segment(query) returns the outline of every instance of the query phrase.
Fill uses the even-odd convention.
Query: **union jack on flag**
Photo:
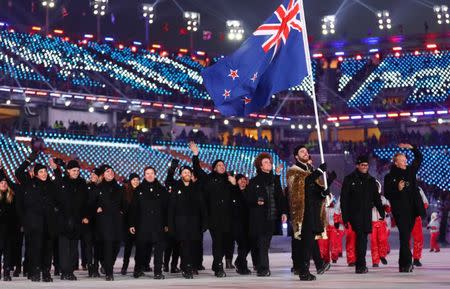
[[[244,116],[258,111],[270,104],[271,95],[300,84],[308,73],[305,48],[308,49],[303,33],[305,22],[301,17],[303,8],[300,0],[284,0],[272,15],[243,43],[241,47],[230,56],[223,58],[213,65],[205,69],[202,73],[204,84],[219,111],[226,116]]]

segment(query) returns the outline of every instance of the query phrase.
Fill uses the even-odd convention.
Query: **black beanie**
[[[130,183],[132,179],[137,178],[140,180],[140,178],[138,174],[136,173],[131,173],[129,176],[128,180]]]
[[[357,163],[358,165],[362,163],[369,163],[369,159],[367,155],[362,155],[358,157],[356,161],[356,165]]]
[[[238,174],[235,176],[236,182],[243,178],[248,178],[244,175],[242,174]]]
[[[92,169],[91,173],[93,173],[98,176],[98,177],[102,175],[102,173],[100,169],[101,168],[96,168]]]
[[[182,172],[182,171],[187,169],[188,170],[192,173],[193,173],[193,171],[191,167],[186,165],[184,166],[182,166],[179,171],[180,176]]]
[[[217,164],[220,162],[224,163],[224,161],[220,159],[215,160],[212,164],[212,169],[214,170]]]
[[[296,147],[295,148],[293,152],[294,157],[296,157],[298,154],[299,150],[303,149],[301,148],[306,148],[306,146],[304,145],[299,145]]]
[[[109,165],[105,164],[103,164],[99,169],[100,175],[103,175],[104,174],[106,170],[111,169],[113,168]]]
[[[67,165],[66,169],[69,170],[75,168],[80,168],[80,166],[78,162],[79,161],[74,160],[70,160]]]
[[[35,175],[39,174],[37,173],[42,169],[47,169],[47,167],[39,163],[37,163],[34,165],[34,169],[33,170]]]
[[[0,170],[0,182],[3,181],[7,180],[7,176],[5,174],[3,170]]]

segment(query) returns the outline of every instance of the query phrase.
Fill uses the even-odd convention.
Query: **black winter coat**
[[[139,241],[150,241],[154,242],[163,240],[164,236],[164,229],[168,224],[168,208],[169,196],[165,187],[157,180],[151,183],[144,179],[134,192],[133,200],[132,200],[128,214],[129,214],[129,227],[135,227],[136,233],[136,239]]]
[[[93,207],[96,213],[95,222],[95,227],[96,239],[102,241],[121,241],[123,237],[123,212],[125,204],[123,189],[115,180],[108,182],[104,181],[98,185],[96,192],[95,198],[93,203]],[[102,208],[102,213],[97,213],[98,207]]]
[[[247,204],[249,208],[249,234],[254,237],[264,235],[282,235],[281,214],[287,214],[287,203],[281,187],[280,176],[276,176],[271,173],[258,172],[257,176],[251,179],[245,193]],[[275,221],[273,223],[269,218],[268,213],[270,204],[268,198],[268,193],[265,187],[273,183],[274,185],[274,192],[275,206],[277,213]],[[258,205],[258,199],[264,200],[264,205]]]
[[[79,239],[82,231],[82,220],[85,218],[89,219],[88,194],[88,188],[85,181],[80,177],[76,179],[71,179],[67,176],[61,179],[57,177],[56,181],[56,197],[58,212],[58,220],[59,234],[63,235],[70,239]]]
[[[86,184],[87,196],[87,200],[86,211],[89,222],[88,224],[82,224],[81,229],[81,233],[84,234],[92,234],[92,237],[95,237],[93,233],[95,231],[96,211],[94,211],[98,208],[94,208],[97,196],[97,185],[89,181]]]
[[[368,174],[363,174],[356,170],[344,178],[341,191],[340,200],[343,222],[345,223],[350,222],[353,230],[368,233],[372,232],[372,208],[375,206],[383,219],[385,215],[376,179]]]
[[[318,170],[314,170],[305,180],[305,207],[303,223],[303,228],[310,228],[315,235],[321,234],[324,230],[324,223],[321,217],[323,205],[326,197],[324,194],[324,187],[317,183],[318,179],[322,176],[322,172]],[[311,166],[311,170],[313,169]]]
[[[214,171],[207,175],[201,168],[198,156],[194,156],[192,159],[193,163],[194,173],[197,177],[202,190],[207,210],[208,218],[208,228],[213,231],[220,232],[231,232],[232,218],[232,196],[232,192],[236,188],[228,181],[228,177],[227,173],[219,174]]]
[[[57,224],[57,210],[55,192],[55,186],[53,182],[48,179],[44,182],[36,178],[32,178],[23,187],[23,203],[22,207],[23,213],[23,219],[24,232],[30,234],[37,233],[48,233],[51,237],[56,237],[58,231]]]
[[[173,178],[173,172],[169,172],[166,182],[170,189],[169,197],[168,220],[169,233],[173,235],[178,241],[195,240],[202,240],[203,233],[207,228],[207,221],[206,208],[202,196],[199,184],[191,182],[187,187],[182,180],[175,181]]]
[[[422,162],[423,157],[419,150],[415,147],[413,147],[414,159],[413,163],[404,170],[401,169],[393,165],[390,172],[385,176],[384,183],[384,190],[386,198],[390,201],[393,214],[397,224],[412,227],[417,216],[425,216],[426,212],[424,206],[417,184],[416,178]],[[401,180],[405,180],[406,184],[405,188],[401,191],[398,190],[398,185]]]
[[[15,236],[15,235],[19,228],[19,220],[18,213],[16,209],[17,200],[15,195],[19,192],[18,186],[13,183],[8,179],[7,180],[8,186],[10,187],[12,192],[14,196],[11,203],[7,201],[7,192],[0,193],[0,238],[3,238],[3,236]],[[3,175],[7,176],[6,170]]]
[[[244,193],[245,194],[246,192],[239,189],[237,186],[232,193],[232,230],[233,236],[235,240],[240,238],[243,236],[248,235],[249,229],[249,210]]]

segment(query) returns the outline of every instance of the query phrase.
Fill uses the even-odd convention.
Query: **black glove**
[[[327,164],[325,163],[324,163],[320,165],[319,168],[321,170],[324,172],[326,172],[327,168]]]
[[[170,168],[172,169],[176,169],[178,166],[180,161],[177,159],[172,159]]]
[[[336,180],[337,176],[336,172],[334,171],[332,171],[332,172],[328,174],[328,183],[330,186],[332,182],[333,183]]]
[[[330,193],[329,186],[327,189],[322,192],[322,196],[325,197],[331,194]]]
[[[33,163],[37,158],[39,153],[35,151],[32,151],[28,157],[27,160],[31,163]]]
[[[334,222],[334,226],[337,230],[338,228],[339,230],[340,224],[336,222],[335,224]]]

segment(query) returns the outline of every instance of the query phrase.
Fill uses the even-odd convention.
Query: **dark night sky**
[[[267,18],[281,2],[281,0],[177,0],[180,8],[171,0],[160,0],[156,10],[157,21],[151,28],[151,42],[160,42],[170,49],[189,46],[188,36],[179,36],[179,29],[184,26],[181,9],[201,12],[201,30],[209,30],[213,32],[213,41],[203,41],[199,32],[196,41],[196,48],[219,53],[227,53],[236,48],[238,44],[220,40],[220,34],[224,32],[225,20],[230,19],[238,19],[243,21],[248,36],[251,32]],[[330,39],[355,38],[361,38],[367,36],[370,31],[374,35],[384,35],[377,30],[375,14],[368,9],[388,9],[391,13],[395,34],[399,31],[398,25],[402,25],[405,34],[423,33],[425,20],[429,23],[430,32],[439,32],[443,29],[436,24],[436,16],[430,7],[434,4],[445,4],[450,6],[449,0],[308,0],[304,0],[309,33],[313,40],[323,40],[320,30],[322,16],[335,13],[339,10],[337,17],[337,34]],[[110,0],[110,12],[115,16],[115,23],[111,24],[111,16],[104,17],[103,22],[103,36],[112,36],[124,42],[135,40],[144,40],[144,23],[141,17],[142,0]],[[70,35],[96,32],[96,23],[89,7],[89,0],[58,0],[58,7],[52,11],[51,20],[53,28],[62,28]],[[40,4],[40,0],[0,0],[0,20],[6,21],[15,26],[19,24],[30,25],[43,25],[44,19],[44,14]],[[62,6],[68,9],[69,16],[62,18],[61,13]],[[31,12],[32,2],[35,2],[36,12]],[[163,33],[163,27],[167,23],[169,31]],[[8,2],[12,2],[12,8],[8,8]],[[145,0],[150,4],[156,0]]]

